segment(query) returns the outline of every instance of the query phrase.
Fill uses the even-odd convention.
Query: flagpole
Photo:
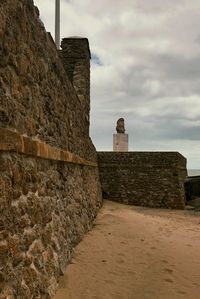
[[[55,0],[55,42],[57,49],[60,49],[60,0]]]

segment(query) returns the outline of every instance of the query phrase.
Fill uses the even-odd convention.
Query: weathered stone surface
[[[89,130],[90,108],[90,58],[91,58],[88,39],[79,37],[71,37],[62,39],[61,46],[62,50],[60,52],[60,56],[67,74],[70,81],[74,87],[79,99],[82,106],[84,117],[85,124],[84,128],[88,128],[88,132],[85,133],[89,135]]]
[[[72,153],[49,145],[43,142],[35,140],[31,138],[22,135],[17,132],[4,128],[0,128],[0,151],[13,151],[22,154],[33,156],[40,158],[46,159],[66,162],[90,166],[97,167],[97,163],[92,162],[82,158],[79,156]]]
[[[96,151],[88,135],[90,122],[85,120],[89,114],[85,115],[83,105],[67,75],[51,37],[46,32],[43,25],[38,16],[38,11],[34,6],[32,0],[8,0],[0,2],[0,299],[11,299],[50,298],[54,295],[57,285],[57,278],[64,270],[72,255],[74,246],[80,241],[86,231],[90,228],[102,201],[98,172]],[[89,108],[89,95],[85,104]]]
[[[200,194],[200,176],[188,176],[185,182],[186,199],[189,203],[189,205],[191,204],[191,200],[198,198],[199,202]]]
[[[70,259],[73,248],[81,239],[86,231],[90,228],[93,221],[101,204],[100,194],[100,188],[97,189],[98,173],[96,168],[87,166],[81,167],[75,164],[71,164],[22,156],[15,153],[3,153],[0,158],[4,165],[9,162],[6,170],[0,172],[0,177],[5,184],[0,186],[7,186],[8,182],[12,185],[11,190],[7,187],[1,189],[0,203],[1,211],[1,230],[2,237],[0,243],[0,267],[4,278],[3,283],[0,283],[0,294],[4,292],[4,287],[9,286],[12,290],[14,298],[19,298],[30,299],[29,294],[36,296],[38,293],[39,298],[50,298],[55,291],[50,282],[51,278],[55,280],[63,270],[66,264]],[[21,184],[13,182],[14,171],[19,165],[20,170]],[[28,191],[24,193],[24,187]],[[52,292],[47,291],[50,287]],[[53,286],[56,287],[55,281]]]
[[[109,152],[98,152],[98,159],[102,189],[105,196],[110,199],[124,203],[143,206],[169,208],[182,209],[185,207],[185,200],[184,181],[187,174],[186,167],[186,159],[180,154],[176,152],[129,152],[125,153]]]
[[[90,157],[94,162],[96,158],[94,149],[90,139],[88,137],[88,128],[89,120],[85,122],[89,115],[89,88],[83,105],[87,106],[88,114],[86,115],[81,101],[67,76],[59,55],[51,37],[46,32],[42,23],[38,17],[38,11],[34,8],[32,0],[9,0],[0,2],[0,127],[4,127],[15,128],[18,132],[40,140],[53,146],[62,148],[80,156],[84,158]],[[89,81],[89,58],[87,61],[87,76]],[[78,45],[76,45],[78,52]]]

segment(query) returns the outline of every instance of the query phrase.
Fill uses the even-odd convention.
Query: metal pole
[[[57,49],[60,49],[60,0],[56,0],[55,3],[55,42]]]

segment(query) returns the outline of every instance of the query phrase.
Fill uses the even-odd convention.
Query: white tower
[[[60,49],[60,0],[55,0],[55,42],[57,49]]]

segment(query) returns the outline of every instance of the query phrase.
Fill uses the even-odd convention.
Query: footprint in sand
[[[127,242],[126,241],[122,241],[119,243],[123,244],[127,244]]]
[[[120,264],[124,263],[124,260],[120,259],[116,261]]]
[[[175,282],[171,279],[169,278],[167,278],[165,279],[164,280],[169,283],[173,283]]]
[[[104,259],[100,262],[106,263],[107,261],[108,260],[104,260]]]
[[[146,263],[144,262],[139,262],[139,265],[146,265]]]
[[[155,242],[160,243],[160,240],[159,239],[155,239]]]
[[[118,272],[112,271],[108,271],[109,274],[114,275],[118,275]]]
[[[166,269],[162,269],[166,272],[169,273],[173,273],[173,270],[169,268],[164,268]]]
[[[176,265],[172,264],[170,266],[174,268],[176,268]]]
[[[125,256],[125,254],[123,253],[118,253],[119,256]]]
[[[153,246],[153,247],[150,248],[153,250],[157,249],[157,248]]]
[[[160,261],[163,263],[168,264],[168,261],[164,259]]]
[[[112,295],[111,293],[112,298],[118,299],[122,299],[125,298],[121,295],[117,293],[113,293]]]
[[[131,270],[127,270],[127,273],[130,274],[135,274],[135,272]]]
[[[187,294],[187,292],[180,290],[178,290],[177,293],[182,294]]]
[[[199,288],[200,284],[196,283],[193,283],[194,286],[198,286]]]

